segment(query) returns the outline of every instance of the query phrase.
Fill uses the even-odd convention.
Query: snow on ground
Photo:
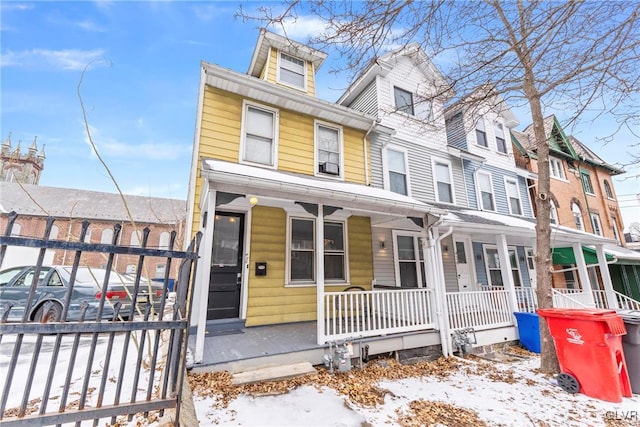
[[[321,381],[300,386],[284,394],[272,395],[254,395],[240,394],[225,407],[220,399],[194,389],[194,398],[197,415],[201,426],[221,425],[228,426],[339,426],[424,425],[429,418],[422,418],[408,408],[412,401],[421,400],[447,403],[456,406],[453,410],[445,406],[447,413],[454,413],[454,420],[445,421],[449,427],[479,424],[472,418],[464,418],[470,413],[455,408],[465,408],[476,413],[480,420],[492,426],[640,426],[640,395],[624,398],[622,403],[605,402],[580,394],[572,395],[565,392],[551,378],[537,372],[539,357],[532,357],[515,362],[489,362],[479,359],[454,363],[450,373],[408,377],[387,373],[380,376],[380,370],[373,371],[370,386],[383,390],[384,400],[372,406],[358,404],[358,393],[367,394],[366,379],[354,382],[343,376],[345,384],[352,382],[350,386],[342,388],[342,394],[334,388],[341,388],[340,381],[331,382],[333,389]],[[395,369],[393,365],[389,366],[382,362],[389,369]]]

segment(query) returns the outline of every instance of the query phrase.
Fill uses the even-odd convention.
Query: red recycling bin
[[[621,402],[623,397],[632,397],[632,392],[623,350],[621,337],[627,333],[622,319],[614,310],[592,309],[539,309],[538,314],[546,319],[555,345],[561,372],[558,376],[558,383],[566,391],[573,393],[580,392],[588,396],[611,402]]]

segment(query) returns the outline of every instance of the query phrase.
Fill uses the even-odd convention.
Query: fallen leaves
[[[225,407],[240,394],[247,394],[255,396],[269,394],[281,394],[289,391],[304,384],[329,387],[341,394],[347,396],[350,401],[359,405],[372,407],[384,402],[384,398],[389,392],[377,386],[376,383],[382,380],[397,380],[414,377],[427,376],[445,377],[459,369],[461,362],[453,358],[441,358],[435,361],[418,363],[410,365],[403,365],[392,359],[385,359],[369,362],[363,369],[355,370],[345,373],[336,373],[332,375],[325,369],[320,369],[317,374],[270,382],[262,382],[237,386],[231,385],[231,375],[227,372],[216,372],[197,374],[189,374],[189,382],[195,395],[206,396],[216,396],[219,407]]]
[[[462,408],[446,403],[421,400],[416,400],[409,403],[409,411],[395,410],[399,416],[397,422],[400,426],[407,427],[417,427],[437,425],[443,425],[451,427],[486,426],[485,422],[481,420],[476,412],[468,409]]]

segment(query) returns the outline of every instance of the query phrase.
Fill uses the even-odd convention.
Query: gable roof
[[[186,218],[186,201],[182,200],[126,195],[124,197],[133,218],[129,218],[120,194],[84,190],[5,182],[0,182],[0,213],[5,214],[14,211],[20,215],[31,216],[51,216],[63,218],[72,218],[111,221],[132,221],[143,223],[168,224],[174,224]]]
[[[376,59],[366,68],[360,74],[351,84],[336,102],[343,105],[348,105],[379,75],[384,77],[393,69],[395,60],[400,57],[404,57],[408,58],[415,64],[418,69],[426,75],[431,75],[436,76],[435,87],[443,87],[447,89],[446,97],[448,98],[454,95],[453,90],[445,77],[433,63],[418,43],[412,43],[395,50],[386,53]]]
[[[569,140],[554,114],[544,118],[543,124],[545,133],[549,146],[550,154],[559,154],[563,156],[577,159],[577,155]],[[531,124],[524,129],[523,133],[527,135],[527,139],[518,142],[526,142],[525,149],[529,151],[536,151],[536,141],[533,124]]]
[[[601,167],[607,169],[613,175],[617,175],[626,172],[622,169],[607,163],[598,156],[590,149],[575,137],[570,135],[569,139],[577,154],[579,158],[594,166]]]

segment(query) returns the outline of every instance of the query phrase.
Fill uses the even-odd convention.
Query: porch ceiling
[[[453,227],[454,231],[469,234],[477,240],[488,239],[493,242],[497,234],[505,234],[510,244],[516,244],[531,245],[536,236],[536,220],[527,218],[504,215],[492,212],[458,209],[445,215],[442,228]],[[551,225],[551,247],[563,247],[570,246],[574,243],[579,243],[585,245],[598,245],[615,243],[615,241],[588,233],[561,226]]]
[[[207,179],[209,188],[222,191],[253,195],[309,203],[320,203],[326,205],[361,211],[390,215],[398,215],[418,217],[427,214],[442,215],[445,211],[403,195],[397,194],[383,189],[321,178],[307,177],[301,175],[276,171],[251,166],[210,159],[203,161],[203,178]]]

